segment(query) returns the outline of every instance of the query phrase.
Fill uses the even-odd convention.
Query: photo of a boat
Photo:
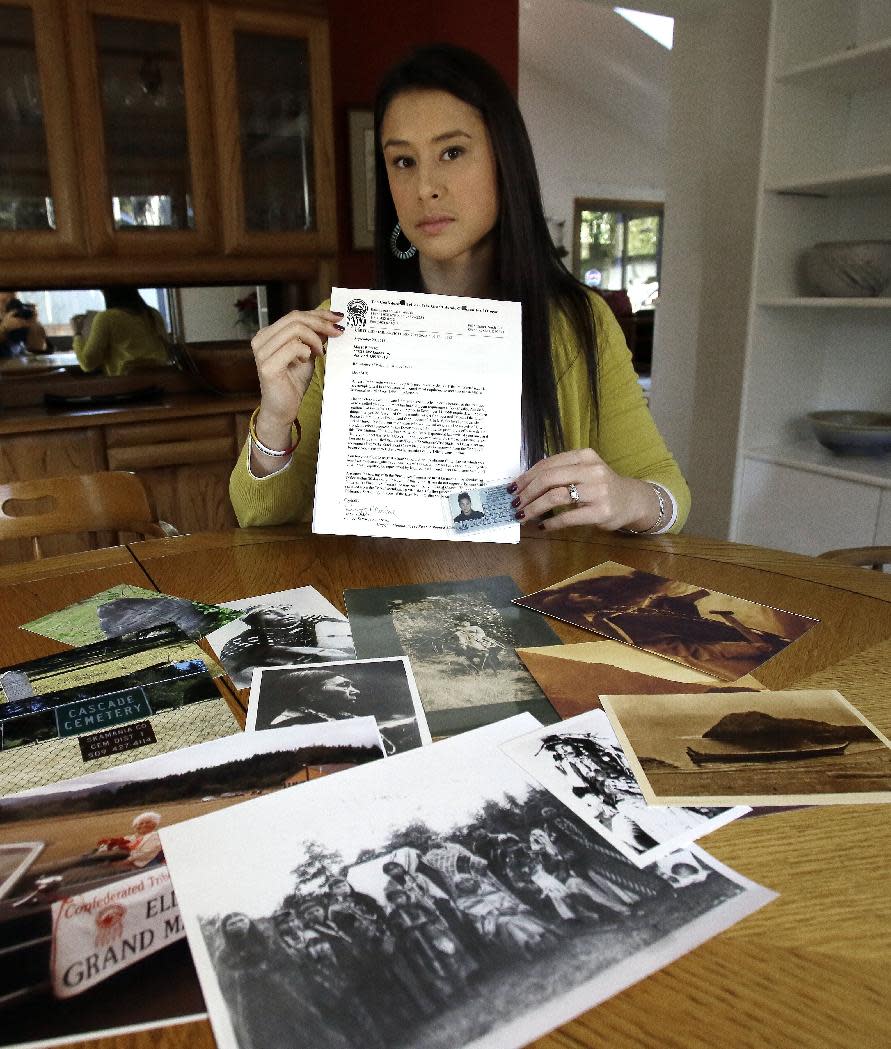
[[[687,746],[686,751],[690,760],[696,764],[723,762],[761,762],[794,761],[843,755],[848,745],[848,741],[840,744],[789,747],[785,748],[736,748],[718,745],[712,749],[701,749]]]

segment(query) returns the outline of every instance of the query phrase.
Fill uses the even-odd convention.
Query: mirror
[[[45,397],[108,397],[150,387],[165,393],[246,394],[259,390],[249,341],[256,331],[292,308],[306,308],[308,290],[302,286],[273,282],[259,284],[246,282],[232,285],[146,288],[24,289],[0,293],[0,319],[7,303],[29,314],[29,326],[45,334],[45,340],[33,338],[35,349],[48,345],[48,352],[28,352],[22,331],[11,339],[0,331],[0,406],[35,405],[45,402]],[[114,297],[125,291],[143,303],[134,311],[121,310]],[[138,346],[146,342],[153,346],[147,359],[139,360]],[[120,347],[104,345],[116,339],[124,343],[122,366]],[[131,344],[134,328],[138,338]]]

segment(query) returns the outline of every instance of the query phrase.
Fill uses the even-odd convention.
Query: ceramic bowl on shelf
[[[874,240],[870,241],[842,241],[817,243],[802,254],[802,269],[807,292],[818,296],[839,297],[873,297],[891,294],[891,240]]]
[[[819,442],[825,447],[838,454],[877,456],[891,453],[891,414],[872,411],[823,410],[809,413],[807,417]]]

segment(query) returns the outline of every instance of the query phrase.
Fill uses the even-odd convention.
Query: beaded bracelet
[[[653,525],[646,529],[639,530],[628,527],[623,528],[622,531],[635,535],[643,535],[659,533],[664,526],[669,515],[669,510],[662,487],[653,482],[647,481],[646,483],[650,485],[657,497],[659,505],[659,513],[656,520]]]
[[[249,433],[252,444],[261,452],[266,455],[277,458],[291,455],[299,445],[302,435],[299,421],[295,419],[293,424],[296,430],[296,441],[291,448],[283,450],[272,449],[267,446],[258,438],[255,428],[255,420],[259,410],[259,405],[251,415],[249,423]]]

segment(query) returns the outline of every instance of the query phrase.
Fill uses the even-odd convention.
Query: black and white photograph
[[[552,723],[559,718],[531,675],[520,662],[515,650],[518,646],[559,644],[559,638],[541,617],[511,603],[520,590],[509,576],[460,581],[348,590],[344,594],[358,657],[407,655],[410,660],[432,735],[444,736],[476,727],[522,712],[529,712],[541,722]]]
[[[658,867],[640,871],[498,751],[501,743],[536,726],[533,717],[522,715],[394,758],[160,831],[217,1044],[223,1049],[260,1049],[292,1043],[295,1031],[314,1049],[345,1049],[349,1046],[433,1049],[519,1047],[667,964],[770,901],[774,895],[700,853],[705,877],[685,885],[674,884]]]
[[[431,736],[409,662],[405,657],[381,658],[259,670],[254,676],[248,706],[246,729],[252,731],[370,716],[376,719],[387,754],[402,752],[431,742]]]
[[[236,688],[243,690],[250,689],[254,669],[309,664],[348,659],[355,656],[349,621],[345,616],[311,586],[297,588],[226,603],[224,607],[239,612],[238,620],[208,635],[207,640],[225,668]]]
[[[0,1046],[21,1046],[107,1035],[144,1026],[178,1022],[204,1013],[204,1004],[170,884],[159,829],[240,803],[250,798],[304,786],[320,775],[384,757],[379,734],[372,718],[299,727],[276,733],[235,735],[0,800],[0,941],[4,949],[4,984],[0,998]],[[119,936],[104,937],[109,928]]]
[[[511,504],[512,497],[504,484],[458,490],[444,497],[444,511],[448,523],[456,531],[476,531],[516,523],[515,511]]]
[[[22,628],[72,646],[79,646],[168,623],[174,624],[190,638],[203,637],[236,618],[237,614],[227,607],[199,602],[160,593],[129,584],[120,584],[51,614],[25,624]]]
[[[558,725],[541,728],[503,744],[502,750],[596,832],[638,866],[643,867],[747,813],[748,807],[719,808],[652,806],[647,803],[606,714],[600,709],[564,721]]]

